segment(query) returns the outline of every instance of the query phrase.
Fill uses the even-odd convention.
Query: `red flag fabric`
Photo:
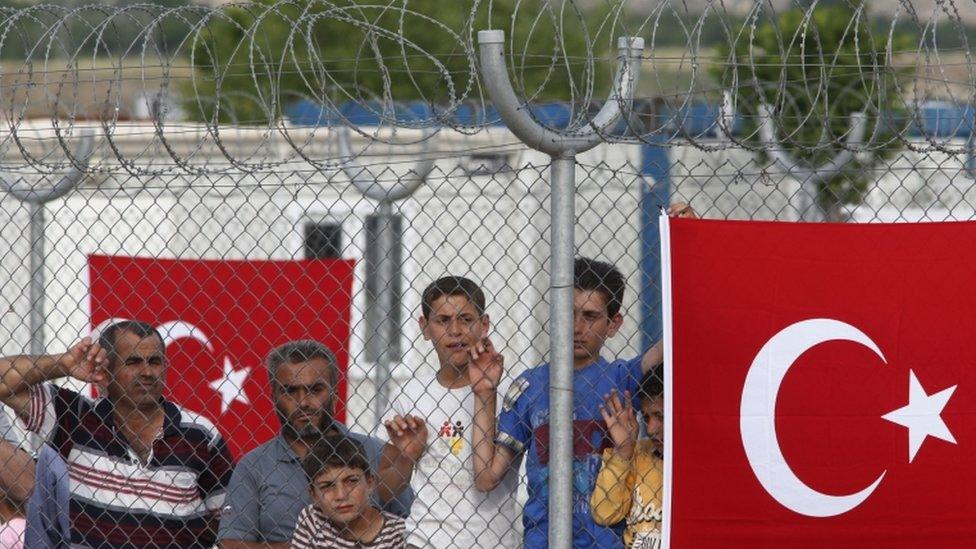
[[[336,416],[344,420],[352,285],[354,262],[347,260],[262,261],[173,260],[90,255],[89,270],[92,327],[99,327],[119,318],[144,320],[157,326],[167,341],[170,366],[167,375],[167,398],[214,421],[237,458],[277,434],[279,428],[263,361],[269,350],[289,340],[310,338],[325,343],[336,353],[341,373],[336,393]]]
[[[976,420],[976,340],[973,336],[976,266],[976,223],[842,225],[662,219],[663,282],[665,287],[666,415],[665,548],[757,548],[972,547],[976,542]]]

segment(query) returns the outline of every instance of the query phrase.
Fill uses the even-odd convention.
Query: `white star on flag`
[[[941,416],[943,410],[958,385],[953,386],[931,395],[926,393],[912,370],[910,370],[909,403],[904,406],[881,417],[886,420],[906,427],[909,431],[909,462],[912,462],[926,438],[932,436],[955,444],[956,441]]]
[[[250,403],[244,391],[243,386],[250,372],[250,368],[246,367],[238,370],[234,369],[228,357],[224,357],[223,376],[209,383],[208,386],[221,395],[221,414],[225,413],[233,402],[240,402],[248,406]]]

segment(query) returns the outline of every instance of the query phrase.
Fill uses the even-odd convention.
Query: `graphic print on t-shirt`
[[[448,445],[452,454],[458,457],[464,448],[464,438],[463,440],[464,426],[461,420],[455,421],[445,420],[439,429],[438,438]]]
[[[461,549],[484,548],[514,549],[522,546],[515,525],[519,519],[516,510],[516,495],[518,484],[518,466],[508,473],[495,489],[484,493],[475,489],[471,438],[475,397],[470,387],[444,388],[433,373],[410,378],[393,399],[384,419],[388,420],[397,416],[411,415],[424,418],[428,425],[427,449],[415,465],[410,484],[416,495],[406,522],[407,544],[426,548]],[[388,438],[386,428],[377,430],[378,437]]]

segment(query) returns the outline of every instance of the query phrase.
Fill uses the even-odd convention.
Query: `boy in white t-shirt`
[[[439,363],[437,374],[418,376],[409,380],[392,400],[389,410],[384,416],[385,434],[391,443],[386,446],[380,468],[395,467],[414,490],[415,497],[407,522],[407,546],[438,549],[515,547],[519,545],[515,499],[517,484],[517,467],[513,468],[496,489],[489,492],[477,491],[473,478],[471,425],[473,421],[474,399],[468,369],[472,349],[486,337],[489,327],[484,294],[477,284],[463,277],[449,276],[437,280],[426,288],[422,297],[422,314],[419,320],[424,339],[432,343]],[[417,439],[426,438],[426,448],[418,447]],[[395,492],[403,487],[384,487]]]

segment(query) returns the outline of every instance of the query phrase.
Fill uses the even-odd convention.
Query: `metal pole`
[[[504,32],[500,30],[486,30],[478,32],[482,81],[492,101],[509,130],[525,144],[552,157],[550,169],[551,209],[550,358],[550,403],[549,426],[550,446],[548,512],[549,523],[548,547],[558,549],[567,549],[573,546],[573,415],[574,397],[573,332],[575,193],[575,155],[590,149],[602,142],[629,108],[636,90],[643,39],[623,37],[618,40],[620,63],[609,98],[589,123],[571,130],[557,132],[544,127],[534,120],[515,94],[508,75],[504,51]]]
[[[573,356],[575,221],[575,155],[571,153],[565,156],[553,157],[551,167],[551,228],[550,343],[550,432],[549,547],[572,547],[573,486],[572,480],[573,462],[573,446],[574,368]]]
[[[815,222],[824,220],[825,216],[816,199],[821,184],[840,173],[855,157],[854,150],[861,147],[867,127],[867,118],[864,113],[855,112],[850,115],[851,126],[846,141],[847,146],[828,162],[821,166],[813,168],[801,167],[799,163],[787,153],[784,146],[777,139],[773,122],[773,108],[764,104],[759,106],[760,135],[765,149],[776,164],[799,181],[800,189],[795,201],[800,220]]]
[[[45,291],[44,265],[45,261],[44,238],[46,221],[44,204],[36,201],[28,201],[29,221],[29,243],[30,247],[29,258],[30,281],[29,286],[30,311],[29,315],[30,345],[30,353],[34,356],[42,355],[45,351],[44,327],[45,323]]]
[[[376,298],[376,307],[381,314],[377,333],[370,336],[376,338],[379,351],[374,376],[376,395],[374,400],[375,416],[378,422],[382,418],[389,401],[389,389],[388,382],[393,364],[399,357],[399,349],[395,347],[395,333],[400,327],[396,325],[394,309],[399,306],[396,302],[393,286],[396,278],[400,273],[394,257],[396,244],[392,219],[392,202],[388,200],[381,200],[377,208],[378,226],[373,244],[378,262],[376,273],[376,287],[378,291]]]
[[[94,148],[94,134],[89,130],[82,130],[79,148],[73,156],[69,154],[72,164],[71,171],[62,177],[49,188],[40,189],[37,184],[29,184],[20,177],[12,182],[0,174],[0,187],[20,202],[28,204],[29,226],[29,300],[30,304],[29,323],[29,343],[30,353],[35,356],[45,353],[44,327],[46,322],[45,313],[45,281],[44,277],[45,255],[44,244],[45,222],[45,204],[66,195],[80,183]]]
[[[967,154],[965,162],[965,170],[969,177],[976,179],[976,112],[974,112],[973,121],[970,123],[969,134],[966,148]],[[976,105],[974,105],[973,109],[976,109]]]
[[[395,335],[400,328],[395,310],[398,305],[393,287],[403,269],[398,260],[398,245],[393,224],[394,217],[392,211],[393,203],[411,195],[424,183],[434,167],[434,160],[429,154],[432,147],[433,130],[425,129],[423,136],[423,154],[409,174],[402,177],[392,186],[386,186],[366,168],[356,163],[350,140],[350,130],[344,127],[337,130],[339,152],[346,160],[342,165],[342,169],[351,182],[363,196],[378,201],[377,212],[378,227],[366,247],[374,249],[377,260],[376,279],[376,297],[371,305],[366,317],[379,319],[376,333],[369,334],[370,341],[366,344],[379,349],[375,356],[373,378],[376,394],[373,401],[375,422],[378,426],[388,404],[389,380],[393,365],[400,357]]]
[[[510,131],[524,143],[534,149],[552,156],[562,156],[571,150],[575,153],[584,152],[603,142],[605,137],[614,128],[635,94],[639,75],[639,62],[643,47],[643,38],[624,37],[618,38],[618,51],[621,61],[614,79],[610,97],[588,123],[575,129],[559,132],[551,130],[539,124],[516,96],[508,74],[504,51],[504,30],[484,30],[478,32],[482,81],[494,105]]]
[[[642,173],[645,178],[645,183],[642,187],[640,207],[641,213],[641,333],[642,348],[646,349],[662,338],[663,330],[661,288],[660,233],[659,229],[660,207],[669,205],[671,196],[669,150],[663,145],[667,138],[655,133],[644,138],[652,143],[641,143]]]

